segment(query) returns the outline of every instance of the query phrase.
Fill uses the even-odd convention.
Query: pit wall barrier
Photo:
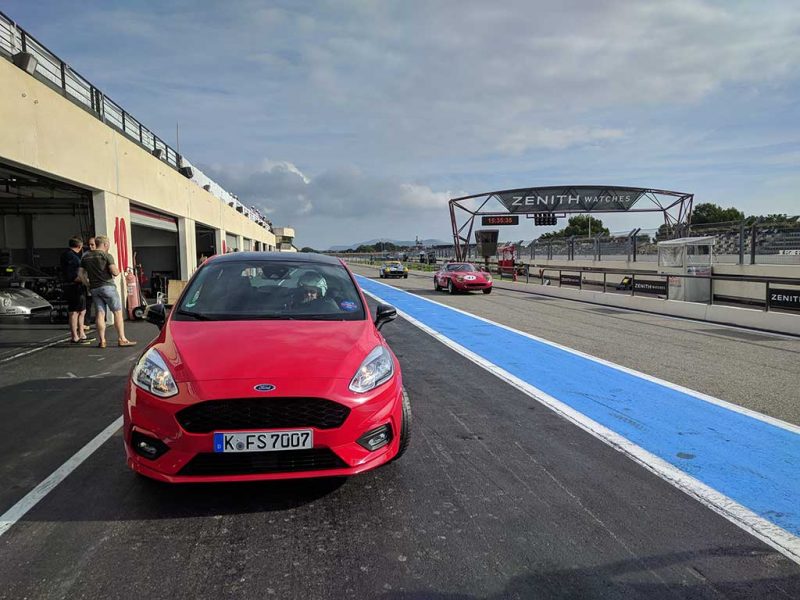
[[[760,307],[751,308],[671,300],[655,297],[614,293],[568,287],[557,287],[557,284],[543,285],[534,279],[532,270],[529,283],[524,276],[516,282],[495,278],[495,288],[509,289],[606,306],[624,308],[662,315],[763,330],[800,336],[800,314],[766,311]],[[718,294],[716,286],[722,283],[729,283],[739,286],[745,284],[759,287],[758,298],[763,300],[765,283],[715,281],[715,294]],[[343,257],[351,263],[377,269],[380,261],[371,263],[367,257]],[[731,265],[730,275],[755,274],[746,266]],[[619,274],[607,274],[607,283],[610,288],[620,282],[625,275]],[[427,277],[433,276],[430,272],[414,270],[412,266],[412,273]],[[572,264],[563,272],[577,275],[576,265]],[[782,275],[788,271],[779,266],[769,268]],[[585,278],[597,277],[597,273],[584,273]],[[764,276],[763,264],[759,270],[757,276]],[[557,271],[547,274],[552,277],[558,275]],[[652,272],[642,274],[655,276]],[[768,276],[780,276],[775,273]]]

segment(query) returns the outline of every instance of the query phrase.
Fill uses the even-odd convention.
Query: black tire
[[[482,290],[483,294],[490,294],[492,292],[492,288],[487,288]]]
[[[402,391],[403,396],[402,403],[402,415],[401,430],[399,434],[400,443],[397,454],[393,457],[392,462],[397,461],[406,451],[410,441],[410,435],[412,427],[412,416],[410,402],[408,394],[404,387]]]
[[[454,295],[456,292],[455,286],[453,285],[452,280],[448,280],[448,284],[447,289],[449,294]]]
[[[379,278],[384,278],[384,274],[382,272],[380,273],[379,274]]]
[[[139,320],[143,319],[144,315],[144,308],[140,306],[133,309],[132,313],[135,320]]]
[[[440,287],[438,284],[436,277],[434,277],[434,290],[437,292],[439,292],[441,288]]]
[[[404,273],[403,278],[406,279],[408,278],[408,274],[405,274]]]

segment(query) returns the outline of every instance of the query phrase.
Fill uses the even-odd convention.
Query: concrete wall
[[[178,217],[180,226],[187,235],[181,242],[182,276],[187,276],[196,268],[194,221],[241,238],[245,236],[275,247],[275,235],[237,212],[125,136],[108,126],[49,87],[30,76],[6,60],[0,60],[0,81],[2,85],[0,96],[0,159],[19,167],[92,190],[96,232],[108,235],[112,241],[111,254],[127,259],[132,265],[132,256],[129,207],[131,202]],[[125,249],[117,248],[120,243],[127,244]]]

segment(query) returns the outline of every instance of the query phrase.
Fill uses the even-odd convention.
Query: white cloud
[[[561,150],[579,145],[588,145],[621,139],[625,134],[622,130],[607,128],[590,128],[578,126],[564,129],[552,129],[548,128],[538,129],[534,128],[528,129],[522,128],[505,136],[496,146],[498,150],[511,154],[520,154],[529,149],[537,148]]]
[[[291,225],[307,217],[324,218],[329,226],[328,236],[346,236],[351,233],[341,229],[347,220],[358,219],[361,229],[381,232],[387,223],[412,222],[446,215],[447,203],[451,196],[450,191],[435,191],[427,185],[368,175],[354,167],[343,167],[310,176],[290,162],[265,159],[253,167],[240,165],[228,166],[218,164],[202,168],[206,173],[229,189],[233,189],[246,205],[255,205],[265,210],[276,225],[287,224]]]

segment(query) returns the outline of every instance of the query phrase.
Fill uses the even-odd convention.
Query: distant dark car
[[[492,276],[487,272],[482,271],[470,263],[451,262],[444,265],[434,276],[434,287],[436,291],[446,289],[449,293],[453,294],[457,292],[481,291],[485,294],[490,294],[492,290]]]
[[[386,262],[381,265],[379,275],[382,278],[400,277],[404,278],[408,278],[408,268],[404,267],[404,265],[398,261],[393,261],[389,262]]]
[[[435,252],[431,251],[426,253],[424,251],[419,253],[419,258],[418,260],[420,263],[435,264],[437,263],[437,258]]]

